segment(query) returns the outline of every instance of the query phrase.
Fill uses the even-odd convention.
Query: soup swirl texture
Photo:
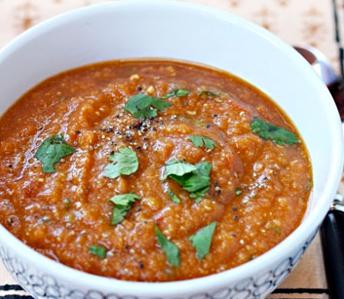
[[[195,65],[173,61],[116,61],[86,66],[60,74],[41,83],[20,98],[0,119],[0,222],[22,241],[42,254],[71,267],[94,274],[132,281],[173,281],[199,277],[223,271],[251,260],[267,251],[287,237],[299,224],[303,217],[312,186],[311,164],[305,147],[296,129],[283,111],[262,92],[240,79],[221,71]]]

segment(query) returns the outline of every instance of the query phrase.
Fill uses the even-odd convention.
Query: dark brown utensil
[[[321,227],[321,236],[324,260],[325,264],[326,274],[331,299],[344,299],[344,204],[343,197],[338,194],[338,198],[334,200],[332,208],[327,215]],[[311,48],[308,49],[296,47],[295,48],[313,67],[322,79],[329,89],[337,106],[342,122],[344,121],[344,79],[336,76],[333,70],[322,54],[319,55],[318,51]]]
[[[329,89],[333,97],[338,109],[341,119],[344,120],[344,80],[342,79],[343,80],[339,80],[328,86]]]
[[[337,106],[339,112],[341,117],[342,121],[344,121],[344,78],[337,76],[334,71],[332,67],[326,59],[324,55],[317,50],[313,48],[309,48],[293,47],[310,63],[329,89]]]

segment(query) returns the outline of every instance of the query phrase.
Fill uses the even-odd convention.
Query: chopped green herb
[[[100,245],[93,245],[89,248],[89,252],[94,255],[100,258],[101,259],[105,259],[107,254],[107,250],[104,246]]]
[[[208,90],[204,90],[200,92],[199,95],[201,97],[216,97],[219,95],[214,92]]]
[[[169,263],[173,266],[178,267],[180,264],[180,255],[179,248],[172,242],[167,239],[163,234],[158,227],[159,226],[155,226],[155,232],[158,242],[158,243],[165,254]]]
[[[123,194],[117,195],[111,198],[110,201],[115,204],[118,205],[125,206],[129,205],[133,203],[137,200],[140,199],[140,196],[134,193],[126,193],[128,194]]]
[[[203,144],[203,140],[202,136],[201,136],[193,135],[195,136],[190,136],[188,139],[197,147],[202,147],[204,143]]]
[[[251,128],[252,132],[260,137],[265,140],[270,140],[276,144],[281,145],[292,144],[299,143],[297,136],[293,133],[281,127],[276,126],[265,121],[259,118],[255,117],[252,121],[251,124]]]
[[[158,111],[162,111],[171,106],[171,104],[159,98],[150,96],[141,93],[131,97],[125,105],[124,109],[128,112],[132,114],[136,118],[143,120],[153,118],[157,116]]]
[[[182,176],[195,170],[196,170],[196,166],[186,162],[182,161],[175,160],[171,160],[167,162],[164,168],[163,174],[162,178],[165,179],[172,174],[178,176]]]
[[[138,165],[139,165],[137,156],[135,152],[131,149],[129,148],[121,148],[117,153],[111,154],[109,159],[112,163],[108,164],[105,168],[102,174],[104,176],[110,178],[116,178],[122,175],[129,175],[136,172],[138,169]]]
[[[111,220],[111,224],[114,225],[116,225],[120,223],[124,220],[126,215],[130,209],[129,207],[125,206],[115,206],[113,209]]]
[[[167,192],[171,199],[175,204],[179,204],[181,202],[179,197],[174,193],[170,190],[167,191]]]
[[[209,189],[210,183],[210,178],[211,164],[208,162],[201,162],[195,165],[196,169],[190,173],[182,176],[170,175],[170,178],[174,180],[182,186],[184,190],[188,191],[190,193],[190,197],[195,199],[197,203],[202,199]]]
[[[212,223],[205,227],[199,230],[193,235],[189,238],[193,246],[196,250],[196,255],[199,260],[203,259],[209,252],[214,232],[215,232],[216,227],[217,223],[216,222],[212,222]]]
[[[125,194],[117,195],[111,198],[110,201],[115,204],[115,206],[113,210],[111,223],[112,225],[116,225],[122,222],[135,201],[139,200],[140,198],[141,197],[134,193],[129,193]]]
[[[208,162],[201,162],[194,165],[183,161],[173,160],[166,164],[163,173],[163,179],[166,179],[168,177],[172,179],[182,186],[182,188],[190,193],[190,197],[195,199],[196,202],[200,202],[200,201],[209,190],[210,182],[210,178],[211,164]]]
[[[240,196],[242,193],[242,189],[239,187],[235,189],[235,194],[236,196]]]
[[[63,158],[74,153],[76,149],[65,142],[63,135],[55,135],[48,138],[43,141],[43,142],[39,147],[34,157],[39,160],[42,164],[42,168],[43,172],[48,173],[52,173],[56,172],[55,165]]]
[[[216,145],[214,141],[211,139],[207,137],[203,136],[195,135],[193,135],[188,138],[196,147],[204,147],[208,149],[214,149],[215,145]]]
[[[195,199],[196,204],[197,203],[201,202],[201,201],[206,194],[209,190],[209,187],[205,187],[205,188],[199,190],[192,193],[190,193],[190,197],[194,199]]]
[[[164,96],[163,95],[163,99],[165,99],[175,97],[181,97],[189,95],[190,91],[185,89],[174,89],[174,90],[170,92]]]
[[[66,209],[69,209],[71,205],[71,200],[68,198],[64,198],[63,201],[64,204]]]
[[[280,235],[281,235],[282,231],[281,227],[277,225],[273,227],[272,226],[272,230],[273,230],[275,234]]]

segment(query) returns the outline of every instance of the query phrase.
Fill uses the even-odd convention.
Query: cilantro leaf
[[[192,193],[190,193],[190,197],[194,199],[195,199],[196,204],[197,202],[198,204],[209,190],[209,186],[208,186],[196,191]]]
[[[196,169],[191,172],[181,176],[173,174],[169,176],[178,183],[187,191],[192,193],[200,190],[206,187],[209,187],[210,180],[209,173],[210,175],[211,165],[209,162],[201,162],[195,165],[194,165]]]
[[[171,106],[172,106],[172,104],[163,100],[159,98],[154,98],[152,99],[152,103],[151,105],[155,108],[160,111],[162,111]]]
[[[174,193],[170,190],[167,191],[167,192],[171,199],[175,204],[179,204],[181,202],[179,197]]]
[[[139,165],[137,156],[135,152],[131,149],[129,148],[120,148],[119,151],[111,155],[109,159],[112,163],[108,164],[104,169],[102,173],[102,175],[106,177],[115,179],[121,175],[129,175],[136,172],[138,169],[138,165]]]
[[[125,105],[124,109],[128,112],[132,114],[136,118],[143,120],[153,118],[157,116],[158,111],[162,111],[171,106],[171,104],[159,98],[150,96],[141,93],[131,97]]]
[[[93,245],[89,248],[89,252],[93,255],[94,255],[98,257],[101,259],[105,259],[107,254],[107,250],[104,246],[100,245]]]
[[[42,164],[42,169],[44,173],[52,173],[56,172],[55,165],[63,158],[74,153],[76,149],[65,142],[63,135],[54,135],[44,140],[40,146],[35,154],[35,158],[39,160]]]
[[[115,206],[113,210],[111,223],[112,225],[116,225],[122,222],[135,201],[139,200],[140,198],[141,197],[134,193],[129,193],[125,194],[117,195],[111,198],[110,201],[115,204]]]
[[[167,239],[163,234],[158,227],[159,226],[155,226],[155,232],[157,239],[158,243],[165,254],[169,263],[173,266],[178,267],[180,264],[180,252],[178,247],[172,242]]]
[[[124,220],[126,215],[130,209],[130,207],[124,206],[115,206],[113,209],[111,220],[111,224],[114,225],[116,225],[120,223]]]
[[[162,179],[165,179],[172,174],[175,175],[179,176],[183,176],[183,175],[191,172],[195,170],[196,170],[196,166],[193,165],[189,163],[182,161],[175,160],[171,160],[167,162],[164,168]]]
[[[122,194],[114,196],[110,199],[111,202],[117,205],[123,206],[127,206],[133,203],[137,200],[140,199],[140,196],[134,193],[128,193],[126,194]]]
[[[235,190],[235,194],[236,196],[240,196],[242,193],[242,189],[239,187],[238,186]]]
[[[217,96],[219,95],[214,92],[207,90],[202,90],[199,94],[200,97],[219,97]]]
[[[197,147],[204,147],[208,149],[214,149],[214,148],[216,144],[213,140],[207,137],[203,136],[196,135],[192,135],[191,137],[190,135],[188,139]]]
[[[190,91],[185,89],[175,89],[173,90],[164,96],[162,97],[165,99],[175,97],[181,97],[189,95]]]
[[[209,252],[214,232],[215,232],[216,227],[217,223],[216,222],[212,222],[212,223],[205,227],[199,230],[193,235],[189,238],[193,246],[196,250],[196,255],[199,260],[203,259]]]
[[[202,136],[192,135],[194,136],[191,136],[187,139],[190,140],[194,145],[194,146],[198,147],[202,147],[203,145],[203,140]]]
[[[210,178],[211,164],[208,162],[201,162],[194,165],[183,161],[178,161],[174,160],[174,161],[167,163],[165,167],[164,172],[163,178],[169,177],[178,183],[185,190],[190,193],[190,197],[195,199],[198,203],[202,198],[209,191],[210,182]]]
[[[255,117],[254,118],[251,123],[251,128],[252,132],[260,137],[265,140],[270,140],[276,144],[281,145],[294,144],[299,143],[297,136],[293,133],[281,127],[279,127],[267,122],[262,119]]]

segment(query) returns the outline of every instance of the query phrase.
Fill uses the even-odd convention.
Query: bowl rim
[[[170,0],[162,2],[155,0],[125,0],[96,4],[72,10],[54,17],[34,26],[17,37],[0,50],[0,63],[10,56],[13,51],[41,34],[65,23],[110,9],[116,10],[122,8],[155,6],[155,8],[167,9],[170,7],[188,10],[192,13],[202,13],[229,22],[252,32],[273,45],[287,56],[305,73],[318,92],[323,101],[327,101],[332,130],[330,134],[333,142],[332,150],[329,154],[332,160],[326,186],[320,194],[318,203],[312,212],[288,237],[271,249],[253,260],[231,269],[219,273],[197,278],[178,281],[164,282],[146,282],[126,281],[113,278],[99,276],[80,271],[52,260],[34,250],[19,240],[0,224],[0,234],[8,247],[17,253],[19,257],[37,266],[41,273],[43,268],[45,273],[63,281],[74,281],[78,287],[84,286],[109,292],[124,291],[131,294],[139,294],[143,296],[170,296],[173,289],[173,295],[205,290],[210,286],[214,288],[222,288],[229,283],[252,277],[272,265],[281,262],[281,258],[295,249],[302,242],[316,231],[328,211],[342,174],[343,158],[343,138],[342,129],[337,109],[328,90],[308,64],[296,51],[273,34],[253,23],[226,11],[204,5]]]

